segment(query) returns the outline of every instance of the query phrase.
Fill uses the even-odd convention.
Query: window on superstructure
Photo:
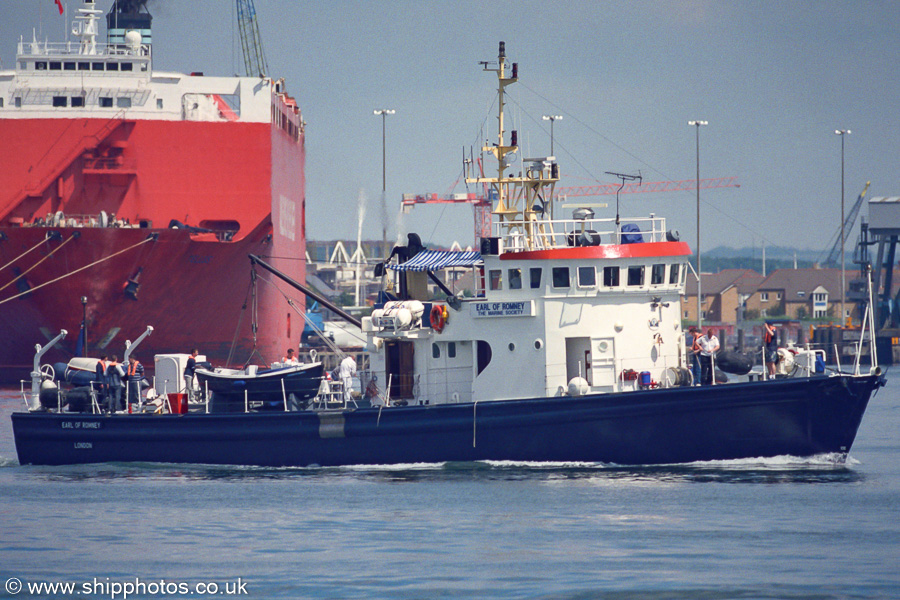
[[[552,285],[556,288],[569,288],[570,284],[569,267],[552,267]]]
[[[680,264],[672,264],[670,270],[669,283],[673,285],[678,284],[679,278],[679,274]]]
[[[52,96],[52,107],[68,107],[67,97],[63,96]]]
[[[125,62],[121,63],[121,71],[125,71],[128,72],[133,71],[133,63],[129,62]]]
[[[159,98],[156,101],[157,110],[158,109],[163,109],[163,99]]]
[[[111,108],[113,105],[113,99],[110,97],[100,97],[99,100],[99,106],[105,108]]]
[[[0,108],[3,108],[4,104],[4,98],[0,97]]]
[[[38,70],[47,70],[49,64],[45,61],[36,61],[35,64],[35,69]]]
[[[78,70],[90,70],[91,68],[91,63],[89,62],[79,62],[78,65]]]
[[[118,108],[129,108],[132,106],[132,102],[131,98],[127,97],[118,97],[116,100],[116,104]]]
[[[513,290],[517,290],[522,288],[521,269],[517,268],[512,269],[508,269],[509,289]]]
[[[620,268],[617,266],[608,266],[604,267],[603,276],[603,285],[606,287],[618,287],[620,284]]]
[[[627,284],[629,286],[644,286],[644,279],[645,267],[641,265],[642,266],[632,266],[628,267]]]
[[[439,359],[440,357],[440,348],[438,344],[439,343],[433,343],[432,346],[432,355],[433,359]]]
[[[596,272],[594,266],[580,266],[577,270],[577,276],[578,286],[584,288],[592,288],[596,286]]]
[[[71,99],[71,107],[85,107],[85,98],[82,96],[72,96]]]
[[[502,290],[502,271],[498,269],[498,270],[489,270],[490,286],[491,290]]]
[[[51,61],[49,64],[49,69],[52,70],[62,70],[62,64],[61,62]]]
[[[92,63],[91,64],[91,69],[95,71],[103,71],[104,69],[104,64],[106,63],[100,62],[94,62]]]
[[[542,272],[542,268],[538,267],[534,267],[530,269],[530,285],[531,289],[539,289],[541,286]]]
[[[665,264],[653,264],[651,270],[651,285],[660,285],[664,283],[665,279]]]
[[[21,97],[15,97],[14,102],[15,107],[20,108],[22,105],[22,101]]]
[[[64,70],[69,71],[75,71],[76,69],[76,63],[74,62],[65,62],[64,65]]]
[[[106,63],[106,70],[109,71],[118,71],[119,69],[119,63],[115,62],[110,62]]]
[[[456,356],[456,343],[454,342],[448,342],[447,352],[448,358],[455,358]]]

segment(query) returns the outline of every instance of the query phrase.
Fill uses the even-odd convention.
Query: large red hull
[[[216,364],[245,362],[256,348],[260,353],[256,360],[275,360],[299,340],[303,323],[272,285],[259,285],[251,292],[250,253],[271,257],[271,263],[301,282],[305,277],[303,138],[268,123],[241,123],[79,119],[5,119],[0,122],[4,140],[11,140],[0,151],[0,308],[0,378],[9,381],[28,376],[36,342],[43,344],[64,328],[71,333],[43,362],[65,361],[73,355],[82,317],[81,296],[87,296],[86,315],[89,353],[123,354],[125,340],[133,340],[151,324],[155,329],[137,351],[147,365],[158,352],[189,352],[195,345]],[[131,227],[82,226],[102,212],[130,221]],[[168,228],[171,220],[214,230],[218,233],[192,233],[186,228]],[[63,212],[62,226],[38,220]],[[129,278],[139,284],[136,294],[125,292]],[[153,234],[154,240],[135,246]],[[26,288],[32,291],[12,300]]]

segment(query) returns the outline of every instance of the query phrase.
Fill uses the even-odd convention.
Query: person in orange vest
[[[96,366],[95,375],[97,395],[97,399],[98,403],[101,407],[106,404],[108,396],[108,379],[106,375],[107,365],[107,355],[103,353]]]
[[[128,357],[129,363],[126,372],[127,382],[127,393],[128,403],[139,402],[141,394],[141,382],[144,376],[144,366],[132,355]]]
[[[287,365],[300,364],[297,358],[294,354],[294,348],[288,348],[286,352],[286,356],[282,357],[282,363]]]

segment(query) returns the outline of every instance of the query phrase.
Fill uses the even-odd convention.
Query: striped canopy
[[[402,264],[387,264],[387,268],[399,271],[434,271],[449,267],[467,267],[482,263],[482,258],[479,252],[473,251],[463,251],[465,252],[424,250],[416,254],[413,258]]]

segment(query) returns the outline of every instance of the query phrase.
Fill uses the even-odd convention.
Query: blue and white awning
[[[408,261],[402,264],[387,264],[387,268],[398,271],[434,271],[449,267],[469,267],[481,264],[482,258],[478,251],[441,251],[423,250]]]

